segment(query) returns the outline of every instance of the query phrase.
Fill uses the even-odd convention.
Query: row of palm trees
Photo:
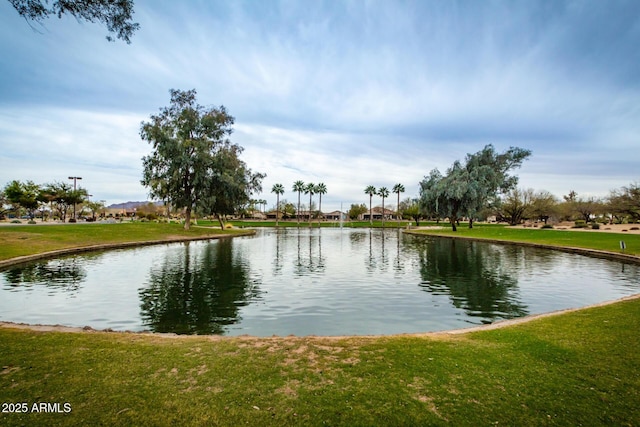
[[[379,195],[382,199],[382,224],[384,227],[384,210],[385,212],[384,204],[385,198],[389,196],[390,192],[387,187],[382,187],[378,189],[374,186],[370,185],[365,188],[364,193],[370,195],[370,224],[373,225],[372,206],[372,199],[374,195]],[[399,216],[400,193],[405,192],[405,187],[399,183],[394,185],[391,192],[397,194],[397,211]]]
[[[292,191],[298,193],[297,216],[296,214],[298,225],[300,222],[300,201],[301,193],[309,194],[309,223],[310,225],[312,216],[311,214],[312,198],[314,194],[319,194],[319,211],[321,212],[322,195],[327,193],[327,186],[323,183],[317,183],[319,184],[309,183],[305,184],[303,181],[299,180],[293,184]],[[283,185],[279,183],[273,185],[271,192],[277,194],[276,211],[276,227],[278,224],[280,203],[279,205],[279,196],[284,194],[285,190]]]
[[[327,193],[327,187],[323,182],[318,184],[310,183],[305,184],[303,181],[299,180],[292,185],[292,191],[298,193],[297,218],[298,225],[300,222],[300,198],[302,193],[309,194],[309,223],[311,223],[311,214],[312,198],[314,194],[319,194],[319,211],[321,212],[322,195]],[[382,223],[384,227],[384,200],[392,193],[396,193],[397,197],[398,217],[399,215],[400,193],[405,193],[405,186],[399,183],[394,185],[390,193],[388,188],[383,186],[378,189],[374,186],[370,185],[365,188],[364,192],[370,196],[370,224],[373,224],[372,207],[372,199],[374,195],[379,195],[382,199]],[[284,194],[285,189],[282,184],[278,183],[273,185],[271,192],[276,194],[277,198],[276,207],[276,226],[278,225],[280,204],[279,199],[280,195]]]

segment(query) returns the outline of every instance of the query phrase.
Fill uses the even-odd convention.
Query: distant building
[[[335,221],[346,220],[347,217],[346,214],[340,211],[336,210],[337,211],[330,212],[322,215],[325,220],[331,221]]]
[[[371,214],[374,220],[383,220],[383,211],[381,207],[373,207]],[[389,220],[396,219],[395,211],[392,211],[386,208],[384,210],[384,219]],[[365,213],[359,215],[358,219],[362,221],[368,221],[370,218],[370,214],[368,209]]]

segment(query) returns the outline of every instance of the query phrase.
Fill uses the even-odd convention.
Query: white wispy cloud
[[[407,187],[406,196],[417,196],[419,180],[435,167],[445,170],[452,162],[492,142],[500,151],[514,145],[533,150],[533,157],[520,169],[521,185],[565,195],[570,188],[581,194],[606,195],[608,191],[638,179],[640,120],[640,3],[628,2],[448,2],[154,1],[136,1],[136,18],[142,26],[129,45],[104,41],[105,28],[68,19],[47,21],[40,34],[31,30],[6,1],[0,4],[0,37],[11,42],[0,44],[0,162],[0,185],[13,179],[52,180],[47,175],[83,174],[97,177],[89,190],[111,201],[146,198],[146,190],[140,186],[141,158],[150,149],[138,136],[140,123],[169,103],[168,89],[197,89],[201,105],[225,105],[236,118],[234,141],[246,147],[244,158],[252,169],[268,173],[262,197],[276,202],[268,190],[278,181],[288,189],[295,180],[322,181],[330,188],[322,203],[334,209],[339,202],[366,201],[362,191],[367,184],[389,187],[399,181]]]

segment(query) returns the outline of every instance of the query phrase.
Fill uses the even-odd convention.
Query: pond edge
[[[524,246],[545,249],[549,249],[599,258],[614,260],[625,261],[640,264],[640,257],[633,255],[601,250],[566,246],[552,245],[528,242],[504,240],[478,237],[442,235],[441,234],[417,231],[411,231],[403,230],[403,233],[415,236],[467,240],[491,243]]]
[[[252,236],[256,234],[254,229],[235,234],[217,234],[206,236],[182,237],[177,237],[159,240],[128,242],[113,243],[84,246],[68,248],[11,258],[9,259],[0,261],[0,270],[12,266],[39,260],[54,258],[60,256],[73,254],[107,250],[156,245],[185,242],[193,241],[214,240],[228,238]]]

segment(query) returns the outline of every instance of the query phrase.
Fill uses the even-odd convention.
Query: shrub
[[[635,227],[630,227],[630,230],[640,230],[640,228],[638,227],[633,226]]]
[[[233,225],[230,223],[226,223],[224,228],[227,229],[233,229]]]
[[[150,221],[154,221],[158,219],[158,215],[155,213],[149,213],[146,215],[146,219],[148,219]]]
[[[576,220],[574,224],[575,225],[571,227],[574,228],[584,228],[588,226],[584,220]]]
[[[36,224],[36,220],[35,222],[32,218],[32,220],[30,220],[29,219],[28,224]]]
[[[591,226],[592,229],[596,230],[600,229],[600,224],[596,223],[593,223]]]
[[[554,228],[553,225],[549,224],[545,224],[540,228],[543,229],[552,229]]]
[[[21,220],[15,219],[10,222],[13,224],[20,224],[23,222],[19,221]]]
[[[71,218],[67,221],[70,223],[75,223],[78,221],[74,218]]]

